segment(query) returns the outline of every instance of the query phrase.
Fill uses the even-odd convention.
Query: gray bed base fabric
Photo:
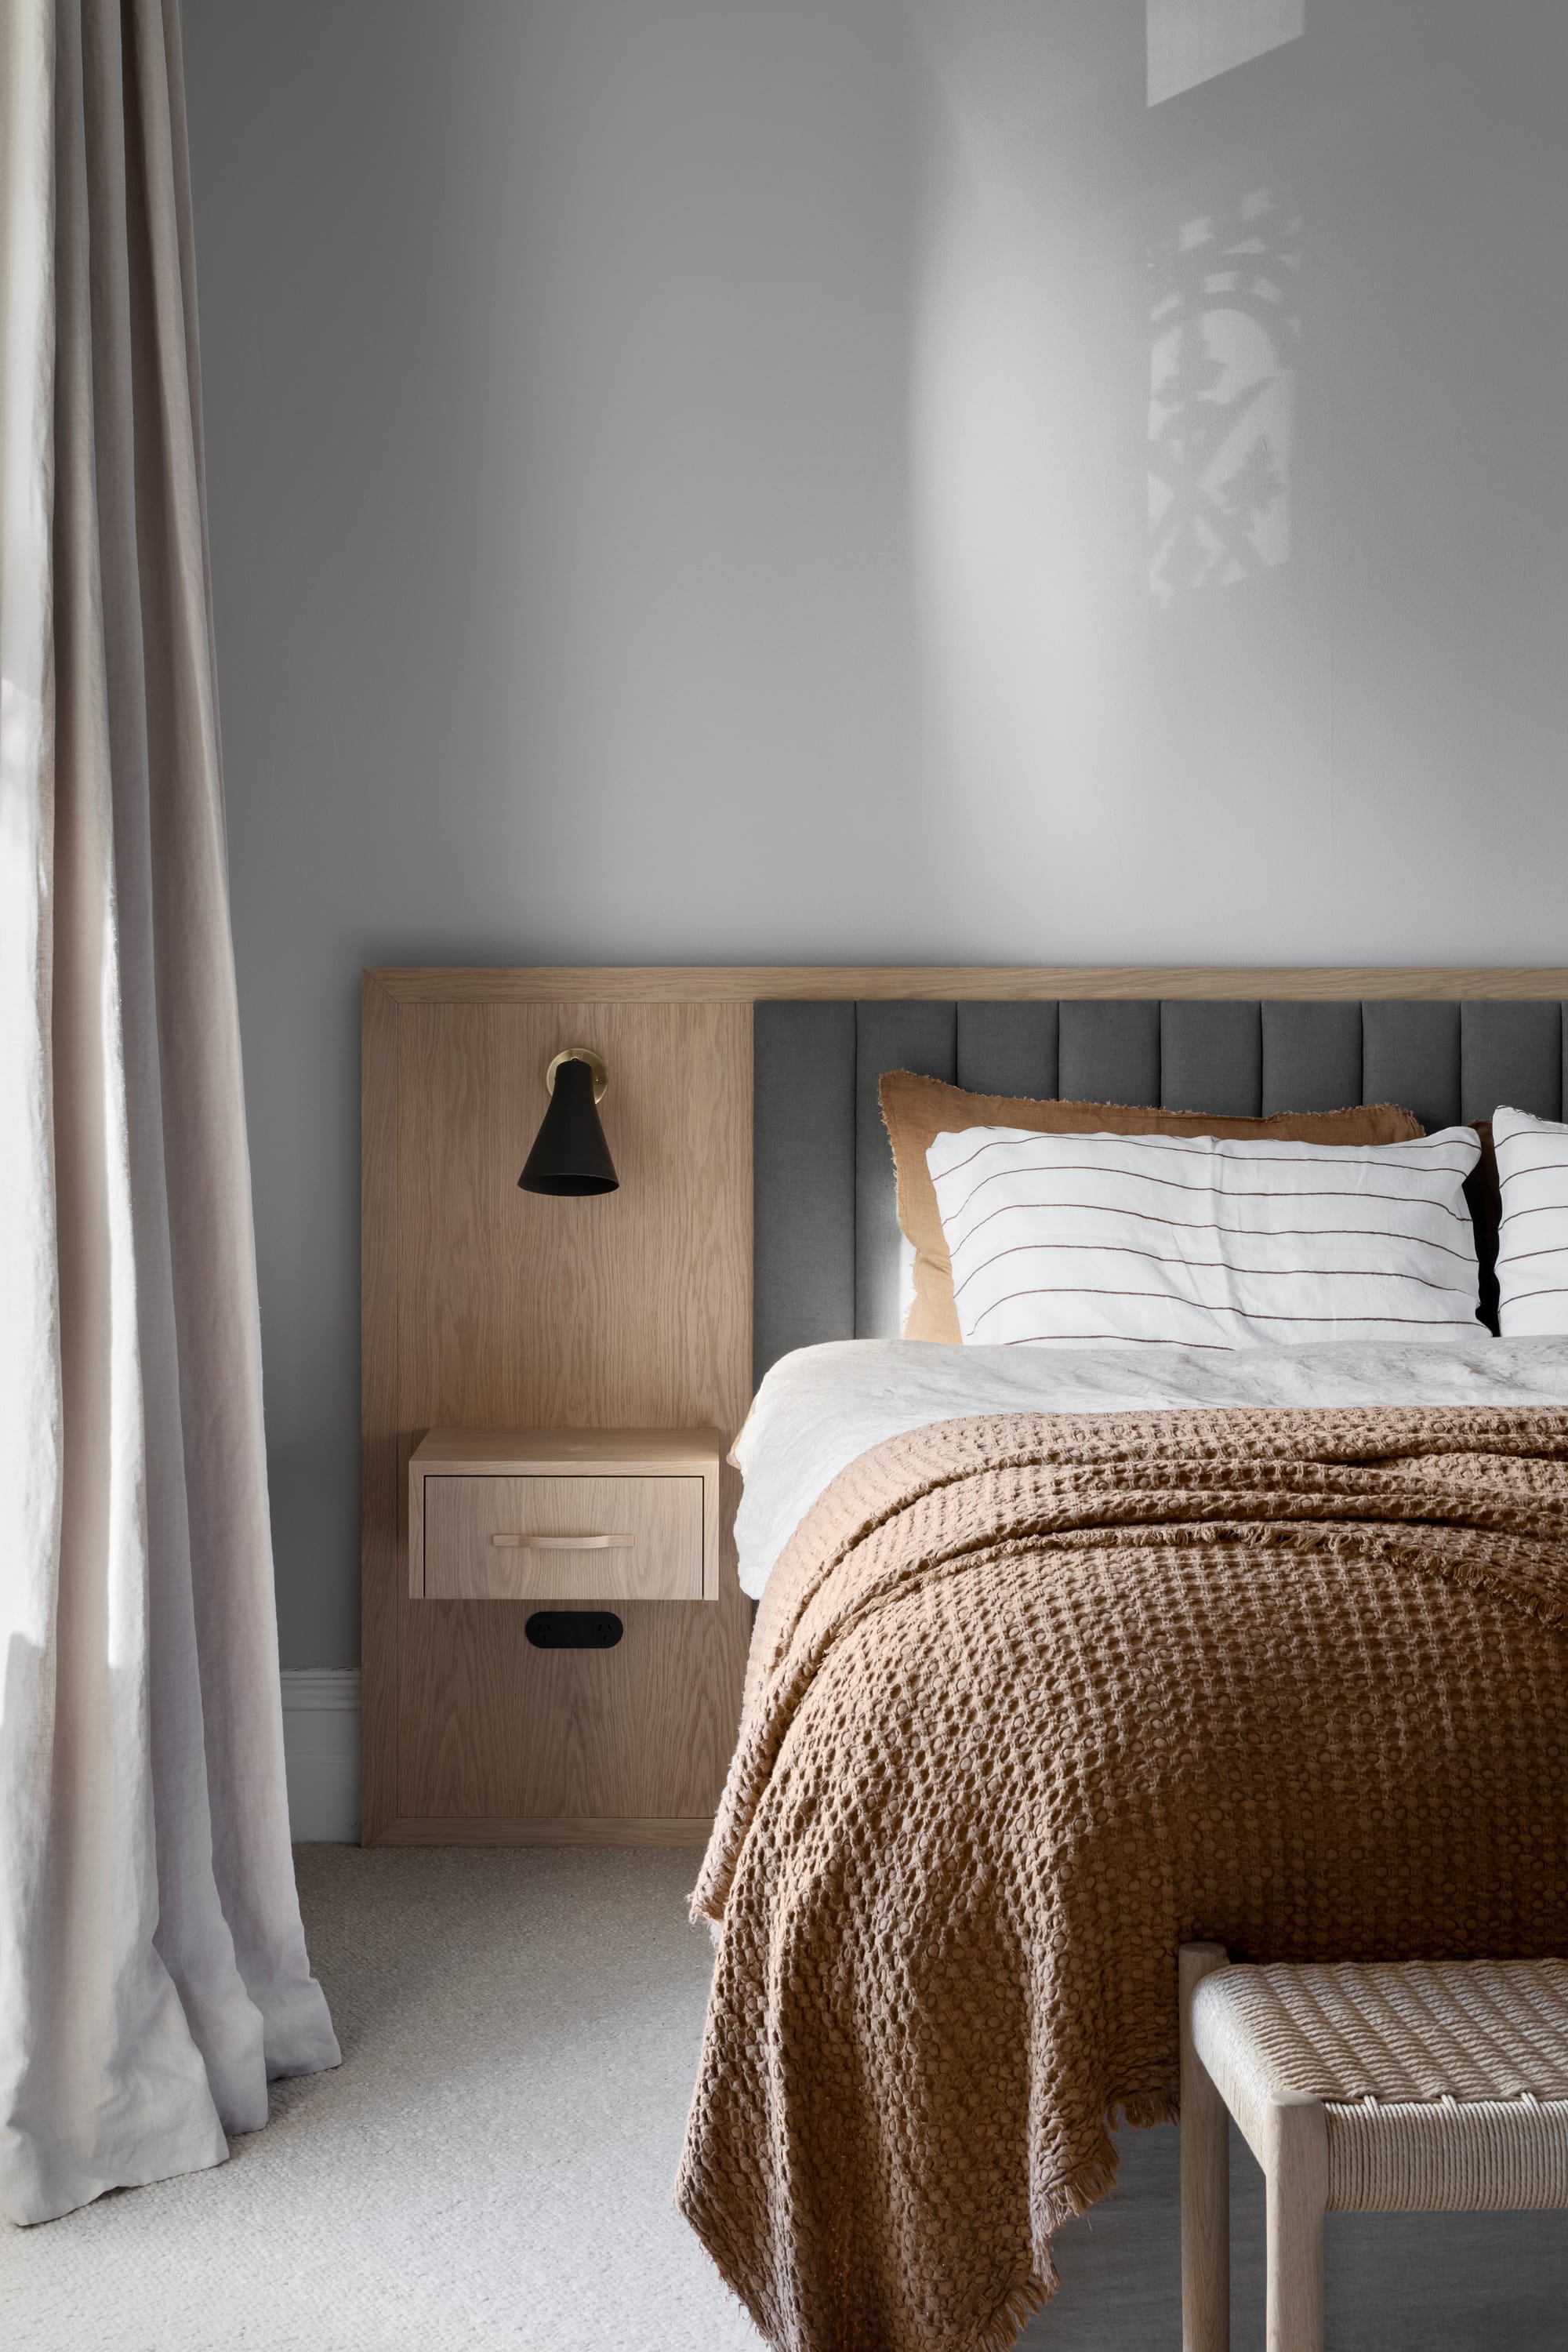
[[[900,1248],[891,1159],[876,1097],[880,1073],[903,1066],[977,1090],[1252,1115],[1388,1100],[1408,1107],[1429,1128],[1488,1116],[1501,1102],[1559,1119],[1565,1097],[1563,1006],[1556,1002],[765,1002],[755,1006],[755,1376],[790,1349],[834,1339],[897,1335]],[[1330,2215],[1327,2243],[1327,2341],[1331,2352],[1563,2352],[1568,2346],[1568,2214]],[[1180,2352],[1178,2134],[1168,2128],[1121,2134],[1121,2176],[1116,2191],[1057,2241],[1062,2290],[1022,2339],[1037,2352]],[[1233,2342],[1238,2352],[1263,2341],[1262,2178],[1242,2142],[1233,2138]]]
[[[1562,2352],[1568,2340],[1568,2213],[1331,2214],[1326,2218],[1325,2279],[1327,2352]],[[1180,2352],[1179,2135],[1172,2126],[1118,2134],[1121,2176],[1111,2195],[1058,2235],[1054,2250],[1062,2285],[1020,2338],[1024,2352]],[[1264,2204],[1262,2174],[1234,2126],[1231,2138],[1232,2343],[1236,2352],[1258,2352],[1264,2342]]]
[[[754,1007],[755,1228],[754,1351],[756,1379],[789,1349],[829,1339],[898,1335],[900,1261],[891,1158],[876,1097],[880,1074],[901,1066],[978,1091],[1152,1106],[1242,1117],[1389,1100],[1409,1108],[1428,1129],[1486,1117],[1501,1103],[1555,1119],[1563,1116],[1564,1008],[1558,1001],[1111,1001],[971,1002],[875,1000],[856,1002],[761,1002]]]

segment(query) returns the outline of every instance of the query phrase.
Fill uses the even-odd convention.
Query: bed
[[[944,1349],[898,1340],[905,1273],[876,1085],[900,1066],[975,1089],[1250,1117],[1390,1100],[1432,1129],[1488,1118],[1500,1103],[1559,1120],[1564,1099],[1564,1008],[1557,998],[1132,996],[759,1003],[753,1015],[756,1406],[736,1452],[747,1483],[737,1525],[742,1585],[761,1601],[740,1749],[697,1895],[719,1938],[715,1992],[680,2190],[685,2210],[772,2339],[805,2352],[1036,2342],[1108,2352],[1180,2340],[1173,2131],[1100,2130],[1170,2116],[1161,1975],[1186,1935],[1222,1933],[1251,1957],[1346,1957],[1318,1943],[1550,1949],[1568,1941],[1568,1656],[1562,1620],[1568,1339],[1267,1348],[1231,1360],[1173,1351]],[[1341,2345],[1557,2343],[1568,2285],[1568,2238],[1554,2217],[1348,2217],[1330,2237],[1330,2340]],[[1096,1643],[1137,1651],[1138,1612],[1157,1590],[1236,1685],[1213,1723],[1251,1727],[1227,1752],[1239,1812],[1191,1779],[1210,1731],[1194,1710],[1129,1729],[1125,1677],[1101,1675]],[[1031,1743],[990,1692],[1027,1650],[1052,1721]],[[1016,1787],[1055,1740],[1095,1800],[1068,1836],[1061,1793]],[[1127,1832],[1126,1789],[1151,1788],[1123,1917],[1114,1874],[1082,1866]],[[1122,2004],[1152,2021],[1138,2055],[1106,2073]],[[1352,1917],[1359,1807],[1380,1896]],[[1260,2272],[1242,2198],[1239,2284]],[[943,1770],[961,1763],[963,1803],[941,1800]],[[922,1811],[901,1793],[922,1774],[932,1785]]]

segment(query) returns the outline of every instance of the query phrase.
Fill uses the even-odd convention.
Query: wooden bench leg
[[[1183,1946],[1179,1951],[1182,2289],[1184,2352],[1229,2352],[1229,2217],[1228,2117],[1225,2104],[1194,2048],[1191,2021],[1193,1994],[1202,1979],[1228,1964],[1224,1948],[1212,1943]]]
[[[1303,2097],[1281,2099],[1267,2110],[1265,2166],[1267,2206],[1267,2352],[1323,2352],[1323,2242],[1328,2179],[1326,2122],[1320,2100]]]

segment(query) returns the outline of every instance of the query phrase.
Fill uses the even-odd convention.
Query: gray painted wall
[[[1549,0],[1307,0],[1303,37],[1150,109],[1139,0],[184,0],[232,880],[255,1172],[283,1660],[344,1665],[356,1656],[356,972],[365,961],[1565,960],[1567,595],[1568,176],[1561,158],[1568,13]]]

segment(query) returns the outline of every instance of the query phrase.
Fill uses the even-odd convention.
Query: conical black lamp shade
[[[518,1183],[520,1187],[540,1194],[568,1196],[598,1194],[618,1189],[618,1180],[604,1135],[595,1103],[594,1070],[584,1060],[567,1058],[557,1066],[550,1103]]]

